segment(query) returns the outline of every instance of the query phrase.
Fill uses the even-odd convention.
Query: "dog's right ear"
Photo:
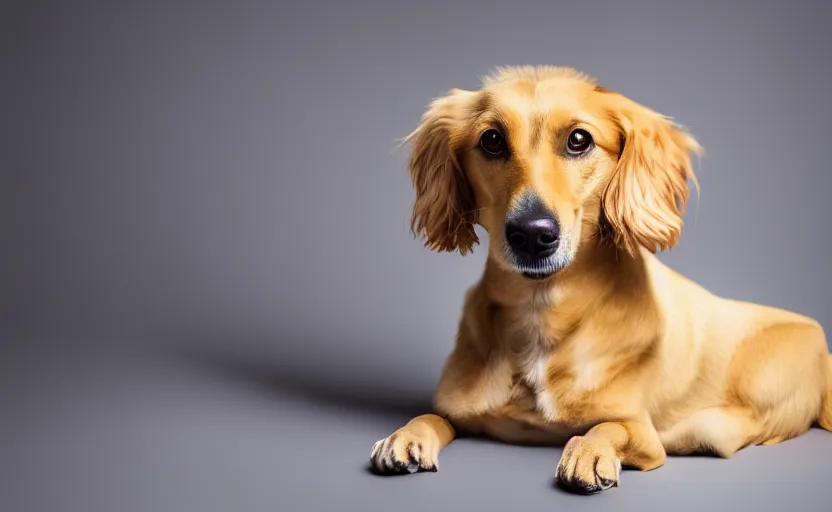
[[[479,241],[474,229],[477,218],[474,194],[456,155],[462,136],[462,128],[474,92],[453,88],[448,94],[433,101],[422,117],[420,125],[403,142],[413,141],[409,162],[409,168],[415,195],[411,223],[411,229],[414,236],[425,238],[425,246],[432,250],[452,252],[458,250],[463,256],[471,251]]]
[[[619,128],[622,145],[617,166],[603,195],[604,214],[613,231],[617,243],[633,255],[641,246],[654,253],[675,247],[680,237],[683,225],[683,217],[690,193],[688,183],[689,179],[698,191],[698,182],[692,167],[691,157],[703,154],[702,146],[684,129],[668,118],[620,94],[603,89],[611,101],[609,116]]]

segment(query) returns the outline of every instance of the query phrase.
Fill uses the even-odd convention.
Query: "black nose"
[[[506,222],[506,240],[515,253],[536,259],[546,258],[554,253],[558,244],[560,233],[559,224],[553,217],[547,214],[541,215],[538,211],[528,215],[521,215]]]

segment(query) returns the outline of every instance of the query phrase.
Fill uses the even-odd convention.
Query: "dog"
[[[454,347],[445,363],[433,397],[432,412],[416,417],[371,448],[370,467],[381,474],[437,471],[440,451],[459,436],[483,436],[511,444],[564,446],[554,478],[563,488],[584,495],[618,486],[622,467],[648,472],[665,464],[667,456],[703,453],[725,458],[750,445],[771,445],[802,435],[815,425],[832,431],[832,362],[821,323],[795,312],[717,296],[660,262],[657,254],[678,244],[691,191],[700,189],[691,161],[704,150],[687,130],[666,116],[599,84],[596,79],[574,68],[550,66],[497,67],[476,90],[453,89],[432,101],[417,127],[402,143],[412,143],[408,167],[415,193],[411,229],[431,251],[469,253],[480,243],[474,226],[480,225],[490,237],[482,278],[466,291]]]

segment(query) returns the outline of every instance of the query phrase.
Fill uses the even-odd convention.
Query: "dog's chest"
[[[553,335],[546,307],[527,308],[523,313],[519,313],[507,323],[506,336],[515,370],[515,382],[525,386],[533,396],[536,411],[542,415],[547,422],[555,422],[558,418],[558,401],[549,384],[549,369],[558,347],[558,341]]]
[[[504,384],[512,387],[506,396],[507,401],[482,416],[482,426],[485,432],[494,437],[511,443],[562,443],[577,431],[561,421],[558,398],[549,385],[550,366],[557,350],[557,340],[551,337],[552,333],[544,311],[534,311],[524,307],[521,314],[503,317],[501,333],[513,371],[513,378]],[[511,310],[504,313],[516,313]]]

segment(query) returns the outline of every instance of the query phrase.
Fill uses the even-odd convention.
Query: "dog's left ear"
[[[462,127],[469,113],[470,100],[475,96],[474,92],[454,88],[445,96],[435,99],[422,117],[421,123],[403,142],[413,141],[409,162],[409,168],[415,193],[415,200],[412,211],[411,228],[414,235],[423,237],[427,248],[440,252],[458,251],[465,256],[479,242],[473,226],[477,221],[474,193],[460,164],[456,154],[462,138]]]
[[[611,91],[602,90],[613,101],[610,114],[620,131],[621,144],[619,161],[603,195],[604,214],[617,244],[633,255],[639,247],[644,247],[654,253],[674,247],[678,242],[683,226],[683,217],[690,193],[688,178],[699,188],[691,163],[691,156],[702,154],[702,148],[694,138],[668,118]]]

